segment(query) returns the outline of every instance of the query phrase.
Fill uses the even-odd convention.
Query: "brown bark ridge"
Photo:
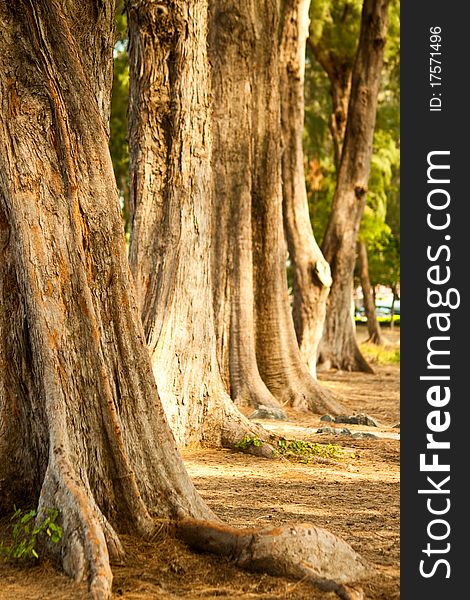
[[[363,301],[365,313],[367,320],[368,338],[368,342],[380,345],[382,342],[382,338],[379,323],[376,316],[375,303],[372,287],[370,282],[369,273],[367,247],[365,241],[359,239],[358,244],[358,261],[361,286],[363,294]]]
[[[282,210],[280,104],[279,81],[279,6],[274,0],[250,1],[241,8],[234,0],[221,0],[212,6],[209,31],[210,62],[213,68],[214,123],[215,239],[213,259],[214,298],[219,363],[236,396],[247,397],[249,402],[261,404],[266,403],[266,388],[281,404],[315,412],[337,413],[343,409],[332,393],[318,384],[302,361],[297,342],[288,297],[286,273],[287,250],[284,237]]]
[[[133,1],[128,3],[130,83],[129,136],[131,164],[131,205],[133,209],[130,260],[139,295],[143,322],[158,388],[168,418],[179,445],[203,441],[233,447],[249,433],[267,441],[269,434],[243,416],[231,400],[223,383],[217,361],[210,257],[212,230],[211,140],[210,87],[207,54],[207,0],[196,0],[189,2],[173,2],[171,6]],[[271,397],[267,389],[263,404],[268,404]]]
[[[289,256],[292,265],[293,277],[293,319],[301,356],[312,375],[316,377],[316,365],[318,357],[318,348],[322,334],[326,308],[326,301],[332,281],[329,266],[316,242],[311,225],[306,191],[303,155],[304,97],[305,48],[309,25],[309,12],[310,0],[285,0],[283,8],[282,31],[280,46],[280,84],[281,106],[282,156],[283,211],[284,226]]]
[[[365,204],[369,174],[378,95],[388,21],[388,0],[364,0],[361,22],[361,32],[353,70],[347,124],[332,209],[322,246],[322,251],[331,268],[333,281],[328,299],[324,333],[320,346],[320,361],[325,366],[348,370],[374,372],[362,355],[357,344],[350,312],[355,251],[360,222]]]
[[[61,541],[47,550],[58,559],[67,573],[78,580],[88,580],[92,599],[107,600],[111,597],[112,577],[109,558],[119,558],[123,552],[117,529],[148,535],[155,531],[156,522],[193,519],[204,524],[199,529],[213,531],[217,520],[196,491],[186,471],[159,400],[129,270],[117,192],[108,146],[107,127],[108,107],[100,102],[109,95],[112,54],[113,3],[102,0],[99,10],[94,2],[52,2],[48,0],[18,0],[14,7],[2,0],[0,6],[0,515],[10,513],[13,502],[20,506],[38,505],[39,521],[49,508],[58,509],[63,533]],[[82,30],[95,32],[91,45],[83,43]],[[346,578],[355,580],[363,573],[357,570]],[[207,550],[221,551],[207,543]]]

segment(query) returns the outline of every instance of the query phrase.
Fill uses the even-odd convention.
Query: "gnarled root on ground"
[[[60,542],[56,544],[49,543],[49,551],[61,564],[66,574],[76,581],[88,581],[90,595],[93,600],[106,600],[111,596],[112,576],[110,557],[115,560],[123,559],[124,551],[117,535],[96,504],[91,495],[72,472],[66,473],[49,466],[43,485],[38,510],[38,521],[41,521],[48,507],[59,508],[63,533]]]
[[[191,547],[197,550],[227,556],[239,567],[252,571],[262,571],[277,576],[286,576],[302,579],[306,579],[324,591],[333,591],[344,600],[359,600],[363,597],[362,588],[356,584],[373,572],[372,567],[345,542],[338,537],[324,529],[308,524],[289,525],[272,529],[240,529],[205,521],[185,519],[176,523],[176,535]]]
[[[226,448],[265,458],[276,458],[278,454],[275,448],[278,437],[272,434],[260,425],[249,420],[237,411],[227,415],[221,428],[221,445]]]

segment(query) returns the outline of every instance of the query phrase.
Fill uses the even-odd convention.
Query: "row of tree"
[[[199,441],[235,446],[249,433],[266,441],[261,452],[272,453],[268,434],[248,421],[237,408],[237,404],[284,406],[334,414],[343,410],[339,401],[317,382],[301,356],[290,309],[285,268],[287,239],[298,291],[316,299],[309,346],[319,344],[319,323],[331,281],[329,268],[313,239],[306,200],[301,143],[303,116],[303,60],[308,18],[308,2],[287,0],[253,0],[242,7],[233,0],[174,0],[160,3],[130,0],[126,4],[129,41],[129,218],[130,248],[127,254],[115,177],[108,147],[115,18],[114,1],[20,0],[14,5],[0,1],[0,237],[0,504],[3,511],[27,503],[39,505],[39,519],[50,506],[61,510],[64,539],[55,549],[66,571],[78,579],[88,577],[94,598],[109,597],[112,577],[108,558],[123,555],[117,530],[149,535],[155,530],[155,519],[179,519],[179,531],[208,531],[206,522],[188,524],[187,519],[216,519],[195,490],[175,445]],[[354,248],[366,195],[378,90],[387,23],[387,1],[365,0],[358,48],[352,74],[348,124],[345,131],[333,215],[324,251],[334,273],[328,307],[331,315],[351,288]],[[335,292],[335,281],[348,271],[347,277]],[[333,320],[333,330],[348,325]]]
[[[351,304],[346,288],[342,297],[331,300],[322,352],[318,356],[318,345],[323,332],[328,291],[331,284],[329,269],[315,239],[323,241],[322,247],[328,248],[328,236],[325,232],[329,219],[333,220],[332,204],[347,121],[353,69],[361,26],[361,0],[314,1],[314,3],[287,2],[282,9],[282,34],[279,50],[281,105],[283,113],[282,125],[284,138],[282,160],[284,230],[293,267],[289,273],[293,290],[293,316],[302,358],[314,376],[318,359],[327,367],[371,371],[355,344],[354,335],[349,327],[335,327],[334,322],[346,323]],[[392,2],[374,136],[366,205],[362,214],[357,251],[358,279],[363,288],[370,339],[380,344],[380,331],[375,315],[373,288],[380,283],[388,286],[397,294],[400,273],[399,244],[399,10],[397,2]],[[123,10],[118,18],[118,36],[113,93],[111,152],[123,203],[126,231],[130,230],[129,188],[128,183],[129,165],[127,119],[129,84],[126,17]],[[305,212],[306,208],[303,157],[304,147],[306,151],[306,172],[309,218]],[[304,94],[306,98],[306,136],[301,137],[304,109]],[[320,286],[311,285],[312,273],[314,278],[320,278]],[[351,110],[350,119],[356,122],[357,116]]]

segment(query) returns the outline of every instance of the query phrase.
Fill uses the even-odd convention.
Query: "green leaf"
[[[27,523],[36,516],[36,511],[32,510],[33,511],[30,511],[23,516],[20,522],[23,523]]]
[[[48,535],[51,540],[55,543],[59,542],[62,538],[63,532],[62,528],[54,522],[59,515],[58,509],[49,509],[44,512],[48,515],[41,523],[36,522],[33,527],[34,520],[37,516],[37,510],[31,510],[25,512],[15,506],[13,516],[9,519],[15,523],[12,530],[13,544],[8,548],[0,541],[0,556],[3,556],[5,560],[10,559],[20,560],[24,561],[39,558],[38,552],[35,547],[39,535]]]

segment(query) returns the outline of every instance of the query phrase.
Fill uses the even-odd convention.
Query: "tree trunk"
[[[367,327],[369,336],[367,341],[379,345],[382,343],[380,327],[376,316],[374,295],[372,289],[369,277],[369,273],[367,249],[366,243],[362,240],[358,240],[358,261],[360,276],[360,280],[363,294],[363,298],[365,313],[367,320]]]
[[[339,75],[335,74],[330,79],[331,86],[330,91],[332,99],[332,113],[330,119],[330,131],[332,136],[334,152],[334,160],[337,170],[338,170],[341,159],[342,148],[346,129],[348,109],[351,87],[351,70]]]
[[[212,256],[212,270],[214,293],[213,301],[217,336],[217,354],[222,375],[235,403],[242,405],[280,407],[278,402],[260,377],[256,356],[254,301],[251,199],[253,191],[252,168],[254,147],[252,139],[253,123],[253,70],[252,57],[258,26],[244,27],[249,20],[256,22],[254,4],[250,3],[241,10],[234,2],[213,2],[210,8],[209,47],[212,70],[213,118],[213,154],[212,164],[215,199],[212,218],[214,241]]]
[[[331,50],[323,48],[320,44],[315,44],[310,41],[309,46],[312,50],[315,57],[326,73],[330,83],[330,92],[332,103],[332,110],[329,122],[329,126],[333,143],[334,157],[334,161],[337,171],[339,168],[342,149],[346,128],[348,113],[348,109],[351,87],[352,64],[331,54]]]
[[[256,353],[261,376],[275,397],[282,402],[297,408],[310,410],[317,413],[328,412],[336,413],[344,410],[330,392],[316,382],[301,359],[289,304],[286,273],[286,247],[283,228],[282,205],[281,148],[279,74],[279,57],[278,53],[279,25],[278,3],[273,0],[257,3],[257,21],[262,31],[253,58],[256,71],[254,105],[254,134],[252,220],[256,325]]]
[[[146,535],[155,533],[155,519],[178,519],[177,535],[188,538],[196,534],[199,548],[221,553],[211,542],[212,531],[222,531],[227,544],[237,545],[238,533],[203,519],[216,519],[196,491],[184,467],[158,397],[127,261],[117,192],[107,141],[107,122],[111,81],[113,2],[102,1],[99,11],[93,2],[18,1],[14,7],[2,0],[0,7],[0,332],[0,514],[10,513],[12,505],[37,504],[40,522],[50,508],[58,509],[64,534],[58,544],[48,546],[70,576],[89,582],[92,599],[107,600],[111,595],[112,574],[109,560],[123,555],[116,529]],[[317,557],[317,536],[313,538],[306,556],[311,565],[310,576],[342,593],[349,583],[367,574],[367,567],[350,548],[333,537],[320,539],[323,550]],[[267,562],[266,569],[274,575],[280,563],[288,572],[299,559],[299,550],[289,555],[289,536],[294,544],[297,532],[290,529],[274,532],[253,531],[254,551]],[[329,548],[341,552],[349,572],[333,571],[320,560]],[[287,546],[281,558],[270,561],[270,546],[275,557],[277,540]]]
[[[369,174],[378,95],[388,20],[388,0],[365,0],[363,6],[360,38],[352,75],[352,83],[346,130],[336,188],[330,217],[325,234],[322,250],[331,267],[333,282],[328,300],[325,327],[320,349],[320,361],[328,366],[346,370],[373,372],[358,348],[350,315],[350,307],[356,243],[358,238],[359,226],[365,204]]]
[[[221,0],[214,3],[211,18],[209,47],[213,69],[213,86],[215,125],[214,165],[216,198],[214,264],[218,265],[221,256],[223,268],[213,268],[215,283],[215,308],[219,363],[229,375],[233,394],[237,397],[239,390],[256,403],[265,403],[265,386],[280,403],[317,412],[342,412],[342,408],[329,391],[321,387],[311,376],[301,358],[295,334],[287,291],[286,264],[287,257],[282,218],[281,147],[278,40],[279,36],[279,17],[277,1],[250,2],[242,8],[233,0]],[[265,385],[260,386],[258,371]],[[231,283],[230,272],[235,273]]]
[[[134,211],[130,250],[130,262],[139,293],[144,328],[161,399],[178,444],[188,444],[202,441],[233,447],[249,432],[267,440],[268,434],[243,416],[234,405],[224,386],[217,363],[210,256],[212,231],[211,216],[213,209],[211,181],[211,128],[209,104],[209,73],[207,57],[207,0],[195,0],[191,2],[174,2],[171,8],[136,1],[128,3],[130,83],[129,138],[131,165],[131,205]]]
[[[0,505],[4,515],[16,503],[39,503],[39,516],[52,507],[60,510],[64,534],[56,549],[66,572],[78,579],[89,577],[95,598],[108,598],[112,579],[108,555],[118,556],[122,551],[114,526],[146,534],[153,530],[153,516],[170,518],[187,515],[210,519],[212,514],[200,498],[184,468],[158,398],[130,280],[116,185],[109,154],[107,128],[111,80],[114,11],[112,2],[104,2],[98,12],[93,2],[63,5],[38,0],[17,2],[13,10],[8,2],[0,3],[0,149],[0,483]]]
[[[282,149],[283,215],[286,239],[293,272],[293,319],[301,356],[312,375],[316,377],[316,365],[318,357],[318,347],[322,334],[326,308],[326,302],[331,282],[330,268],[319,248],[314,237],[310,219],[305,183],[303,152],[304,100],[305,45],[308,34],[310,0],[288,0],[284,3],[281,41],[280,46],[280,74]]]

